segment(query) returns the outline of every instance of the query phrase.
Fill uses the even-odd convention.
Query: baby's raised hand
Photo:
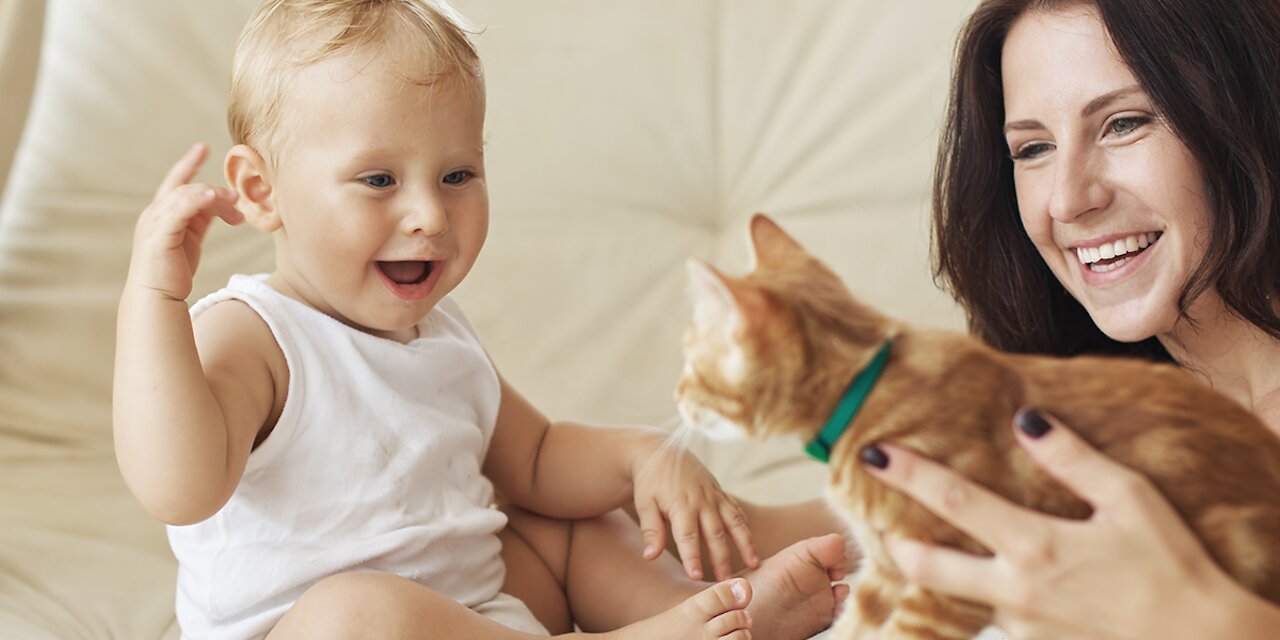
[[[234,206],[238,196],[229,188],[190,182],[208,155],[208,146],[197,143],[174,164],[156,191],[154,199],[139,217],[136,228],[127,286],[151,290],[175,300],[185,300],[192,290],[194,274],[199,261],[202,241],[214,217],[219,217],[232,226],[243,221],[244,215]]]
[[[718,482],[693,454],[678,446],[664,446],[640,465],[634,476],[634,498],[645,545],[644,554],[649,560],[658,557],[666,546],[666,529],[669,522],[676,546],[687,574],[694,579],[703,579],[701,543],[706,542],[709,558],[717,580],[724,580],[732,575],[731,545],[735,545],[745,565],[753,568],[759,565],[743,510],[735,499],[723,491]]]

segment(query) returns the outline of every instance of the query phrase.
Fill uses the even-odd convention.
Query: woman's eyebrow
[[[1081,112],[1081,117],[1087,117],[1107,106],[1109,104],[1121,98],[1141,91],[1141,87],[1138,83],[1106,93],[1093,99],[1085,105]]]
[[[1032,119],[1025,119],[1006,123],[1003,130],[1006,134],[1010,131],[1015,130],[1034,130],[1043,128],[1043,125],[1039,121]]]
[[[1129,86],[1114,90],[1094,98],[1087,103],[1081,111],[1081,117],[1088,117],[1115,101],[1132,94],[1141,92],[1142,88],[1137,83]],[[1005,123],[1003,130],[1006,134],[1013,130],[1031,130],[1043,128],[1042,124],[1038,121],[1033,119],[1026,119]]]

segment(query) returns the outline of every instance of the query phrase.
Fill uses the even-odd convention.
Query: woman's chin
[[[1105,335],[1113,340],[1124,343],[1136,343],[1166,332],[1172,327],[1162,328],[1165,324],[1146,314],[1137,314],[1121,312],[1101,312],[1090,310],[1090,316],[1098,327]]]

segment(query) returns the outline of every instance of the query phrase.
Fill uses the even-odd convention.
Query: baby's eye
[[[1018,148],[1009,156],[1015,161],[1036,158],[1054,147],[1049,143],[1037,142],[1039,143],[1030,143]]]
[[[375,174],[377,175],[366,176],[359,179],[369,186],[370,186],[376,189],[385,189],[395,184],[395,179],[391,176],[387,174]]]
[[[475,175],[471,171],[463,170],[459,170],[446,175],[443,179],[444,183],[452,185],[459,185]]]

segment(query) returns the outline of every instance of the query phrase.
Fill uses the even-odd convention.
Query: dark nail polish
[[[860,459],[863,463],[882,470],[887,468],[890,461],[888,455],[880,448],[877,445],[873,444],[865,447],[861,450],[859,455]]]
[[[1043,436],[1051,429],[1051,425],[1045,419],[1036,409],[1028,409],[1018,414],[1016,418],[1016,422],[1019,428],[1031,438],[1037,439]]]

